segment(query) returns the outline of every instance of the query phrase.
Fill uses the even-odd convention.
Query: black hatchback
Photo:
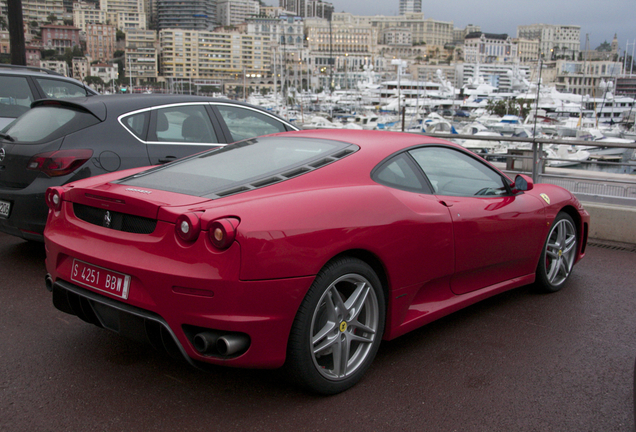
[[[113,95],[74,99],[42,100],[34,102],[29,110],[0,132],[0,231],[30,240],[41,241],[48,213],[44,198],[46,189],[88,177],[130,168],[164,163],[208,149],[256,136],[298,129],[282,118],[254,106],[222,99],[177,95]]]

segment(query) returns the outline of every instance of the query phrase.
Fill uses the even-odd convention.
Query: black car
[[[48,210],[44,197],[46,188],[97,175],[130,168],[164,163],[208,149],[256,136],[298,129],[283,119],[262,109],[246,104],[220,99],[178,95],[111,95],[75,99],[43,100],[33,102],[32,108],[0,132],[0,231],[30,240],[42,241]]]
[[[16,118],[28,111],[32,102],[36,100],[48,98],[61,98],[84,97],[98,94],[95,90],[72,78],[68,78],[48,69],[13,65],[0,65],[0,130]]]

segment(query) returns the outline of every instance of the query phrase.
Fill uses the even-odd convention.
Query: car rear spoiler
[[[31,108],[48,105],[54,105],[67,107],[87,112],[91,114],[101,121],[105,120],[107,116],[107,110],[106,105],[102,102],[94,103],[89,105],[77,103],[72,100],[66,99],[40,99],[31,103]]]

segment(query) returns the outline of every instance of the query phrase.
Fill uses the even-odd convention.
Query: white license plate
[[[71,280],[75,282],[112,295],[124,299],[128,298],[131,276],[87,263],[74,258],[72,267]]]
[[[9,202],[0,200],[0,217],[3,217],[8,218],[10,211],[11,203]]]

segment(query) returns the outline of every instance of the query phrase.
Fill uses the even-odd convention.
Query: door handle
[[[163,158],[161,158],[157,161],[161,164],[167,163],[173,161],[177,159],[177,157],[175,156],[166,156]]]

